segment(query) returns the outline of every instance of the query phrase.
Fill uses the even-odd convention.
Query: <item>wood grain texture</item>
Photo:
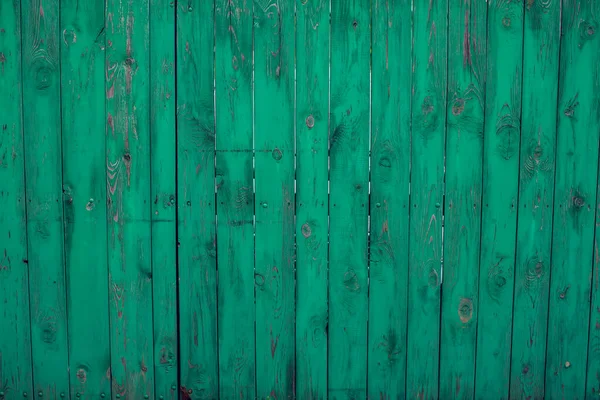
[[[244,0],[236,1],[218,0],[216,4],[216,121],[217,125],[216,146],[217,208],[218,218],[217,233],[219,276],[218,308],[219,344],[219,377],[220,397],[224,399],[249,399],[256,398],[255,339],[254,224],[252,79],[253,65],[252,40],[253,14],[252,2]]]
[[[61,60],[62,92],[61,102],[62,116],[63,178],[65,226],[64,235],[68,296],[69,362],[71,398],[97,399],[102,394],[110,396],[109,291],[108,280],[105,164],[106,151],[105,144],[106,121],[105,102],[105,0],[97,0],[81,3],[70,0],[61,0]]]
[[[556,154],[556,104],[558,84],[558,62],[560,38],[560,2],[555,0],[547,1],[535,1],[525,3],[524,27],[522,116],[521,127],[517,247],[515,267],[515,283],[510,398],[544,398],[544,386],[550,257],[552,234],[552,213],[554,201],[553,191]]]
[[[442,227],[444,164],[446,124],[447,55],[448,4],[447,0],[432,0],[428,6],[423,3],[415,4],[413,15],[413,78],[412,83],[411,168],[410,255],[409,266],[407,358],[412,364],[407,370],[407,397],[426,399],[438,398],[439,335],[440,313],[440,287],[442,276]]]
[[[254,27],[254,120],[256,199],[255,274],[256,306],[256,381],[258,398],[290,399],[295,397],[295,340],[294,229],[295,200],[294,193],[294,50],[295,43],[294,0],[258,0],[253,3]]]
[[[177,3],[177,136],[178,216],[180,348],[180,363],[181,369],[180,396],[195,399],[212,399],[218,397],[217,302],[216,262],[215,173],[214,68],[214,2],[185,0]]]
[[[329,284],[330,308],[329,331],[329,383],[328,390],[330,399],[366,398],[368,293],[368,240],[369,176],[368,172],[370,140],[369,113],[369,86],[371,19],[369,3],[362,1],[347,1],[333,0],[331,7],[331,86],[330,175],[330,261]]]
[[[470,399],[474,397],[477,330],[482,184],[482,166],[486,65],[486,36],[487,3],[475,0],[467,0],[463,2],[451,2],[449,10],[448,90],[446,111],[447,115],[446,169],[444,225],[444,276],[442,294],[440,369],[440,398],[447,399],[453,398]]]
[[[558,116],[553,239],[550,285],[550,310],[548,328],[546,363],[546,394],[561,398],[584,399],[586,392],[586,377],[591,284],[597,184],[598,151],[600,127],[599,101],[600,77],[600,42],[595,35],[600,9],[598,2],[587,0],[563,0],[559,76],[558,104],[553,115]]]
[[[61,90],[59,48],[59,0],[26,0],[21,3],[22,14],[23,82],[23,125],[24,133],[27,211],[28,253],[27,261],[30,272],[30,300],[34,389],[36,393],[49,398],[58,397],[61,393],[68,397],[69,386],[66,293],[63,234],[62,160],[60,94]]]
[[[296,386],[298,398],[311,399],[327,399],[327,391],[328,253],[328,212],[329,208],[328,181],[329,99],[329,14],[330,4],[329,0],[305,1],[296,1],[297,16],[296,73],[297,78],[296,133],[296,241],[297,245],[296,266],[297,291],[296,298]]]
[[[486,88],[483,171],[483,196],[481,230],[481,250],[479,282],[479,310],[477,314],[477,345],[475,398],[480,399],[492,398],[507,399],[509,390],[515,247],[516,232],[520,133],[523,25],[523,1],[488,1]]]
[[[400,0],[387,1],[377,0],[372,3],[372,67],[371,168],[370,231],[368,358],[368,398],[393,399],[405,398],[408,281],[409,237],[409,194],[411,138],[410,124],[411,120],[412,35],[411,12],[411,2]]]
[[[153,320],[152,300],[151,229],[151,157],[150,150],[151,136],[149,120],[150,95],[149,24],[149,4],[147,0],[135,1],[108,0],[106,15],[106,130],[106,160],[108,208],[108,253],[110,280],[111,368],[112,398],[131,399],[154,398],[154,357],[152,324]]]
[[[26,205],[22,115],[23,111],[22,96],[21,49],[22,32],[20,0],[0,2],[0,94],[0,154],[0,252],[0,325],[3,331],[0,337],[0,391],[6,399],[19,397],[22,392],[32,393],[31,331],[29,305],[29,272],[27,256]]]
[[[151,158],[152,240],[153,316],[155,392],[157,398],[176,399],[179,394],[172,387],[178,384],[177,282],[176,239],[176,137],[175,54],[175,7],[171,0],[150,0],[150,15],[149,19],[150,35],[150,138]]]

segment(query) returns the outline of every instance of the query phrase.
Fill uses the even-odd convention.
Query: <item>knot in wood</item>
[[[509,28],[511,25],[511,18],[509,16],[505,16],[502,20],[502,24],[505,28]]]
[[[312,129],[314,127],[315,121],[313,115],[309,115],[306,119],[306,124],[309,129]]]
[[[272,151],[272,157],[277,161],[281,160],[282,156],[282,151],[280,149],[276,148]]]
[[[465,100],[461,98],[459,98],[455,100],[452,107],[452,114],[456,116],[460,115],[464,110]]]
[[[466,298],[462,298],[460,302],[458,307],[458,311],[459,317],[462,323],[466,323],[470,321],[472,317],[473,311],[473,303],[471,299]]]
[[[309,224],[307,223],[306,223],[302,225],[301,229],[302,235],[306,238],[310,237],[312,233],[312,230]]]
[[[574,196],[573,199],[573,205],[578,208],[580,208],[584,206],[585,201],[583,197],[579,196]]]
[[[129,153],[125,153],[123,156],[124,161],[126,162],[130,162],[131,160],[131,155]]]

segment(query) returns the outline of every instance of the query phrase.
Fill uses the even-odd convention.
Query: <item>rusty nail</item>
[[[188,391],[188,394],[192,394],[193,392],[192,388],[191,390],[190,388]]]

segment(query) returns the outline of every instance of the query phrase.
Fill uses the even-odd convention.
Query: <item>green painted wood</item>
[[[149,42],[147,34],[149,19],[149,4],[147,0],[122,2],[118,0],[108,0],[106,13],[106,109],[107,115],[106,154],[108,209],[108,253],[110,280],[110,326],[112,397],[119,395],[121,399],[141,399],[145,396],[154,397],[153,317],[152,306],[151,195],[150,112],[150,75]]]
[[[178,224],[179,278],[180,352],[181,396],[196,399],[212,399],[218,397],[217,301],[216,272],[215,161],[214,80],[213,70],[214,66],[214,2],[180,1],[177,6],[177,128]]]
[[[523,18],[523,1],[490,1],[488,5],[487,41],[487,58],[483,172],[483,202],[481,226],[481,250],[479,282],[479,299],[475,394],[476,399],[507,399],[509,390],[515,248],[518,186],[522,76]]]
[[[23,119],[27,209],[28,255],[27,261],[30,273],[30,306],[34,387],[35,392],[49,398],[58,397],[62,392],[68,398],[69,385],[66,292],[63,233],[61,121],[60,98],[61,89],[59,49],[59,0],[26,0],[21,3],[23,32],[22,37]]]
[[[62,94],[61,100],[62,122],[64,214],[65,218],[64,235],[68,296],[69,365],[71,396],[96,400],[102,394],[110,396],[109,290],[108,281],[106,205],[105,138],[106,127],[105,110],[105,0],[97,0],[81,3],[71,0],[61,0],[61,64]]]
[[[544,398],[544,386],[548,301],[552,231],[553,192],[556,151],[556,105],[558,82],[558,63],[560,35],[560,2],[556,0],[526,2],[524,21],[522,119],[521,126],[517,247],[515,267],[515,284],[512,343],[510,398]]]
[[[330,2],[325,0],[313,1],[296,1],[297,16],[296,73],[297,78],[296,103],[296,241],[297,245],[296,266],[297,291],[296,296],[296,392],[299,399],[327,399],[327,369],[328,355],[327,351],[328,301],[328,154],[329,117],[329,16]]]
[[[178,395],[176,388],[178,381],[177,283],[176,238],[176,154],[175,53],[175,8],[171,0],[150,0],[150,55],[150,145],[151,151],[152,249],[153,315],[155,393],[157,398],[176,399]]]
[[[255,370],[254,235],[253,151],[252,76],[253,59],[252,52],[252,31],[253,15],[251,2],[232,2],[228,0],[219,0],[216,4],[216,119],[217,129],[216,142],[217,212],[218,216],[217,227],[217,262],[219,266],[218,316],[219,338],[219,377],[220,397],[224,399],[251,399],[256,397]]]
[[[370,247],[369,323],[368,338],[368,397],[375,399],[397,399],[405,397],[408,282],[409,236],[409,209],[411,93],[412,55],[412,27],[411,2],[403,0],[389,1],[376,0],[372,5],[372,87],[371,188],[370,211],[371,218]]]
[[[369,169],[370,131],[369,81],[371,24],[370,3],[362,1],[350,2],[334,0],[331,6],[330,147],[330,209],[329,328],[328,392],[330,399],[366,398],[367,384],[368,252]]]
[[[474,398],[477,331],[482,185],[482,166],[486,67],[486,33],[487,3],[475,0],[468,0],[463,2],[451,2],[449,10],[448,63],[447,125],[444,228],[444,270],[442,297],[440,365],[440,398],[447,399],[455,398],[470,399]]]
[[[0,90],[3,94],[0,98],[0,179],[2,186],[0,194],[0,324],[3,332],[0,336],[0,390],[7,398],[17,398],[24,392],[32,393],[31,331],[29,305],[29,273],[27,257],[26,211],[22,111],[22,103],[21,44],[22,32],[20,0],[0,2]]]
[[[256,222],[255,251],[256,336],[256,374],[257,398],[292,399],[295,395],[295,286],[294,259],[295,253],[294,222],[295,208],[294,185],[294,48],[295,44],[294,1],[265,0],[253,2],[254,26],[254,123],[256,200],[255,213]]]
[[[440,313],[440,295],[442,252],[442,223],[446,113],[447,67],[447,20],[448,4],[447,0],[432,0],[427,7],[422,4],[415,4],[413,15],[413,48],[412,115],[410,243],[409,264],[407,358],[409,365],[406,372],[407,388],[407,397],[426,399],[438,398],[439,333]]]
[[[565,0],[562,7],[562,17],[558,104],[553,115],[558,116],[552,261],[550,281],[550,310],[548,327],[545,393],[566,398],[585,399],[590,297],[594,239],[600,116],[598,112],[600,83],[599,79],[600,43],[595,34],[600,5],[592,0]]]

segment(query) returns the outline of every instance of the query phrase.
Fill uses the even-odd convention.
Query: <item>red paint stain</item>
[[[114,96],[114,82],[113,84],[108,90],[106,94],[106,98],[108,99],[112,99]]]
[[[121,362],[125,370],[127,370],[126,359],[123,357],[121,357]]]
[[[270,396],[275,399],[277,398],[277,397],[274,390],[273,390],[270,392]]]
[[[108,114],[108,119],[107,119],[108,124],[112,131],[112,135],[114,136],[115,130],[114,125],[114,121],[112,116],[109,112]]]
[[[40,5],[39,12],[41,17],[43,18],[45,15],[44,16],[44,11],[41,3]]]
[[[457,397],[460,391],[461,385],[460,381],[460,377],[457,376],[456,379],[456,390],[455,394]]]
[[[272,358],[274,358],[278,342],[279,337],[277,336],[274,341],[273,337],[273,333],[271,328],[270,332],[271,340],[271,352]]]

